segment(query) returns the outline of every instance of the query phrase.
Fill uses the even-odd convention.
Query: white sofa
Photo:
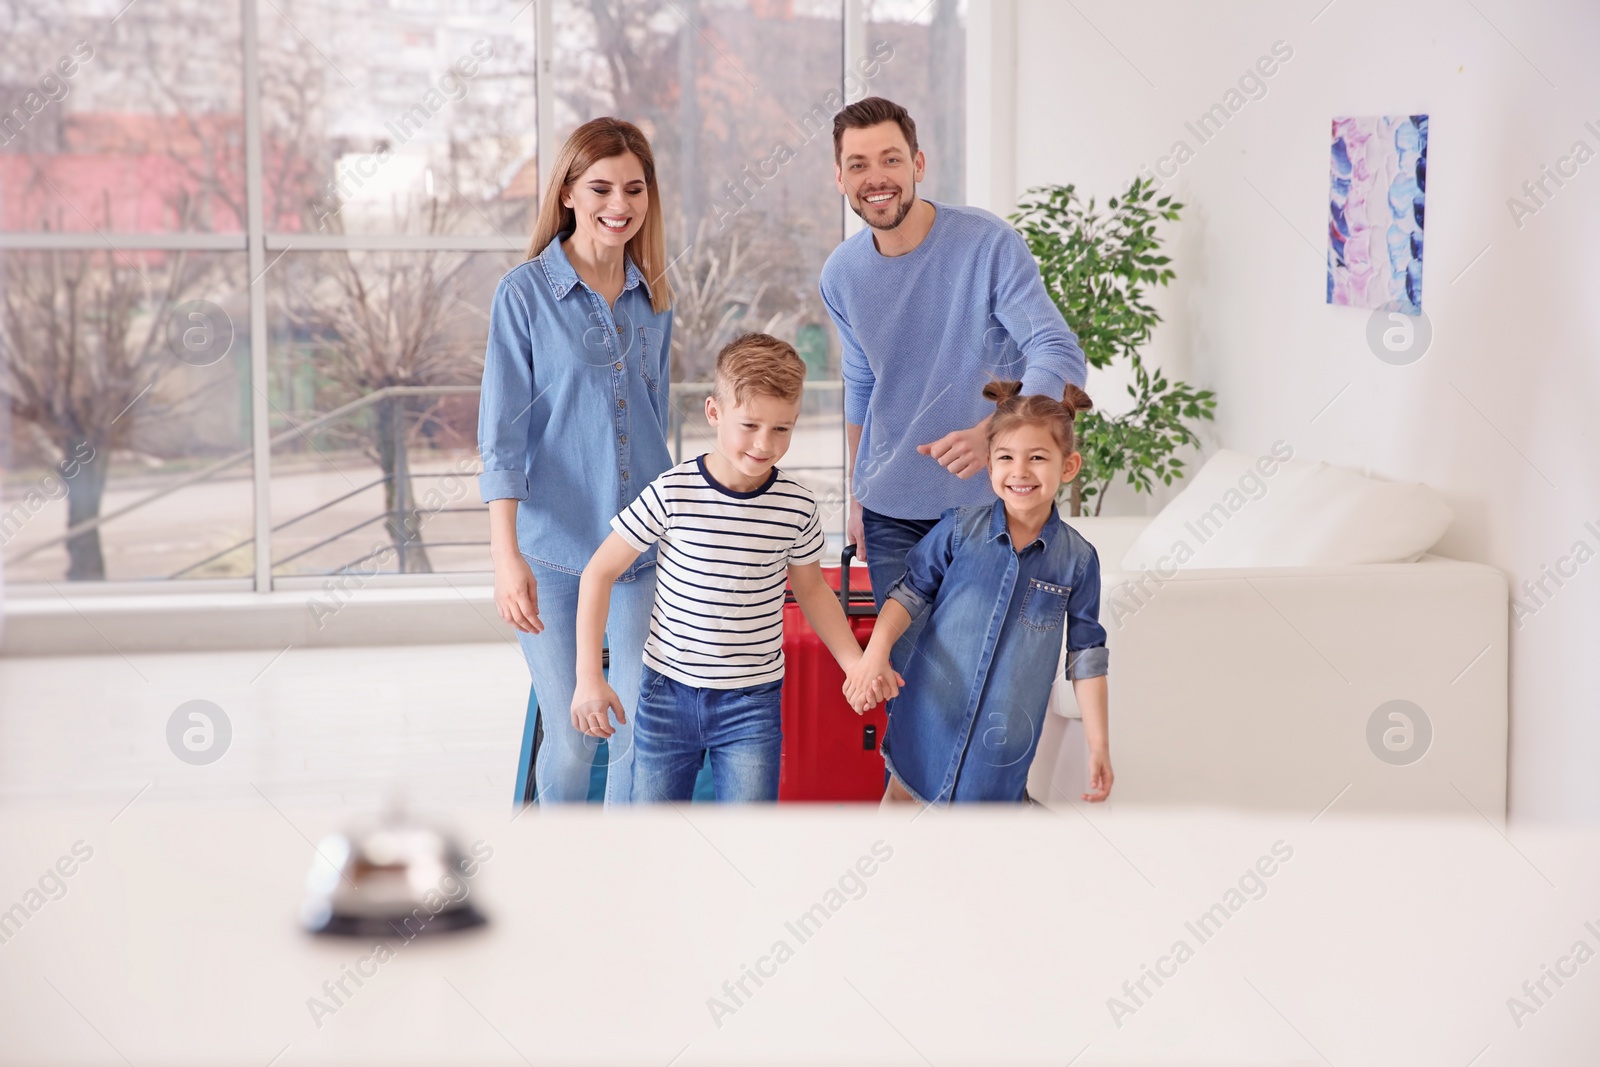
[[[1111,758],[1116,780],[1108,806],[1131,804],[1207,805],[1303,812],[1310,819],[1333,801],[1338,812],[1450,812],[1503,824],[1506,804],[1508,593],[1505,576],[1491,567],[1424,554],[1418,562],[1345,566],[1182,570],[1169,580],[1120,569],[1120,562],[1150,518],[1079,518],[1068,522],[1096,547],[1102,566],[1101,621],[1108,631]],[[1058,682],[1029,779],[1030,795],[1054,807],[1079,802],[1085,779],[1082,726],[1069,683]],[[1403,765],[1381,759],[1368,741],[1369,722],[1378,706],[1400,698],[1423,710],[1433,734],[1422,757]],[[1416,733],[1407,756],[1422,750]]]

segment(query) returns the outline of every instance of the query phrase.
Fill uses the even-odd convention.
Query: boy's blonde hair
[[[787,401],[797,401],[801,396],[807,368],[793,345],[766,333],[747,333],[733,340],[719,352],[716,363],[715,382],[716,396],[726,402],[741,404],[753,396],[768,396]]]

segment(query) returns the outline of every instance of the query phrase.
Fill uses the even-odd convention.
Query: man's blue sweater
[[[878,252],[870,227],[849,237],[831,253],[821,273],[820,291],[841,338],[846,420],[863,428],[852,482],[857,499],[869,510],[901,519],[935,519],[947,508],[993,502],[995,498],[984,473],[960,480],[916,447],[978,423],[995,409],[980,393],[989,380],[1022,380],[1024,393],[1061,398],[1066,382],[1084,386],[1086,362],[1073,333],[1043,287],[1040,272],[1022,236],[997,216],[978,208],[933,203],[936,213],[930,232],[912,252],[890,258]]]

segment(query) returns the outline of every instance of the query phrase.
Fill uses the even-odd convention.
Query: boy
[[[723,803],[777,800],[781,735],[780,700],[784,667],[782,619],[786,581],[807,619],[845,671],[863,656],[837,598],[820,575],[824,541],[815,498],[774,466],[790,445],[799,409],[806,367],[792,346],[768,334],[746,334],[718,354],[714,390],[705,403],[706,417],[717,433],[714,450],[664,472],[612,521],[613,530],[585,567],[580,584],[577,620],[577,685],[571,709],[573,727],[591,736],[610,737],[609,711],[627,723],[624,705],[602,674],[601,645],[612,583],[643,552],[658,542],[658,582],[635,713],[632,799],[637,802],[690,801],[696,776],[709,750],[716,796]],[[892,697],[898,689],[884,677],[882,692]]]

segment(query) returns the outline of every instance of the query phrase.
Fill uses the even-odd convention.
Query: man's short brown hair
[[[842,139],[845,129],[865,129],[887,122],[895,122],[902,131],[912,157],[919,151],[915,123],[905,108],[885,98],[873,96],[848,105],[839,111],[834,117],[833,134],[836,166],[842,159]]]
[[[785,341],[765,333],[747,333],[733,340],[719,352],[716,363],[716,392],[719,397],[738,405],[757,395],[775,397],[789,402],[800,399],[807,368],[794,347]]]

